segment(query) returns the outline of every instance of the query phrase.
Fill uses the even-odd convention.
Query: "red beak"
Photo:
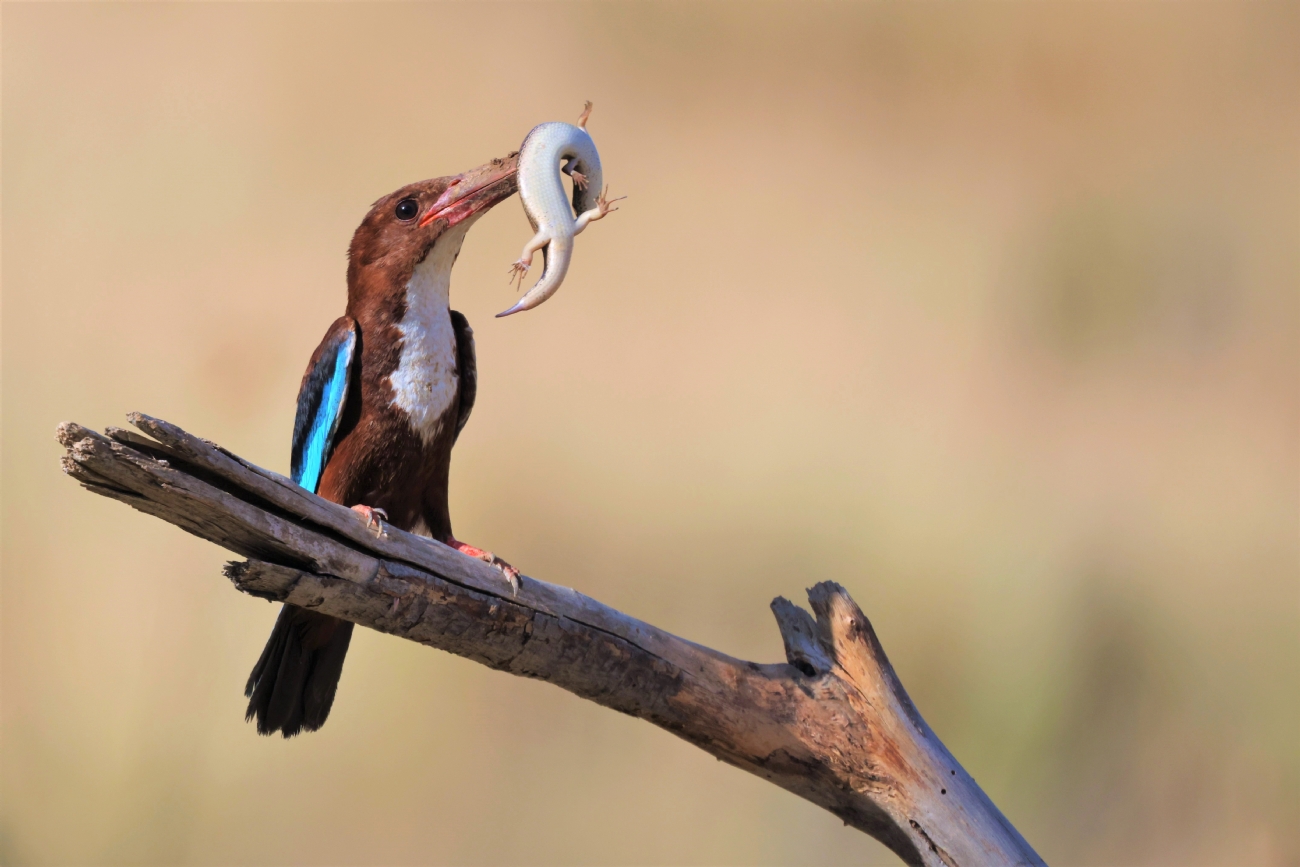
[[[476,214],[483,212],[513,194],[517,191],[517,170],[518,154],[514,153],[503,159],[497,159],[457,176],[438,199],[420,218],[419,227],[426,227],[436,220],[445,219],[449,228]]]

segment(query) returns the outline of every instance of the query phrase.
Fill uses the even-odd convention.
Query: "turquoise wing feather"
[[[298,398],[291,455],[291,476],[294,482],[314,493],[318,488],[324,469],[333,448],[350,389],[357,338],[356,322],[346,315],[334,323],[313,355],[303,379]]]

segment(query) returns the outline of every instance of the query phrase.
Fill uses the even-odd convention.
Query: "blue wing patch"
[[[346,315],[335,322],[312,357],[299,392],[291,458],[291,476],[294,482],[315,493],[330,454],[348,396],[352,365],[357,339],[355,322]]]

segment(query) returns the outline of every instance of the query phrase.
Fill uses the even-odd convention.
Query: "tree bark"
[[[228,564],[225,573],[241,591],[267,599],[288,602],[473,659],[492,668],[541,679],[600,704],[651,722],[729,763],[805,798],[882,842],[910,865],[1044,864],[1041,859],[958,763],[920,716],[896,675],[868,620],[841,586],[826,581],[807,591],[813,615],[781,597],[771,603],[788,657],[786,663],[762,664],[738,660],[667,633],[572,590],[523,576],[517,594],[496,569],[445,546],[391,527],[378,539],[359,515],[161,420],[134,413],[128,418],[142,433],[110,427],[104,436],[69,422],[58,427],[65,471],[89,490],[119,500],[249,559]]]

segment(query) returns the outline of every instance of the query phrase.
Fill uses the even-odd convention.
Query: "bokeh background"
[[[284,473],[298,381],[309,353],[344,305],[344,248],[370,201],[411,180],[461,171],[513,150],[532,126],[597,103],[591,127],[623,210],[584,235],[564,290],[537,312],[494,321],[514,297],[505,271],[531,233],[516,199],[492,211],[471,233],[453,279],[453,302],[476,326],[482,389],[452,468],[457,535],[678,634],[748,659],[782,658],[767,602],[829,578],[845,584],[870,616],[924,716],[1050,864],[1300,864],[1300,470],[1297,330],[1300,296],[1300,5],[1286,4],[694,5],[3,4],[3,864],[893,864],[890,853],[829,815],[662,732],[553,689],[372,632],[357,633],[329,725],[294,741],[260,739],[243,720],[242,686],[277,610],[233,591],[220,574],[224,551],[78,488],[59,473],[55,423],[120,424],[129,409],[159,415]]]

